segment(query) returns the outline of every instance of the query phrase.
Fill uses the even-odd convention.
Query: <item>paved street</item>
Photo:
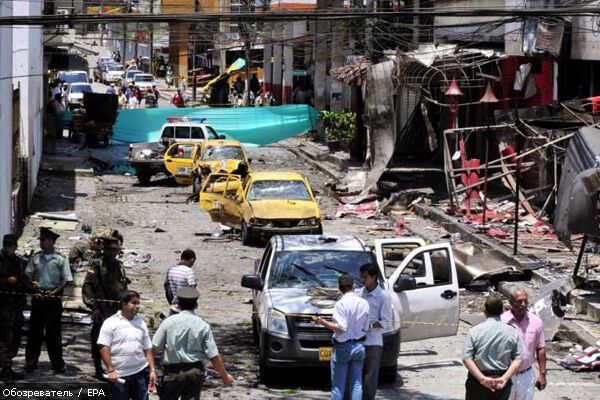
[[[226,364],[240,384],[229,388],[221,386],[219,378],[211,379],[206,398],[217,396],[228,399],[329,399],[329,370],[280,370],[276,386],[259,385],[257,350],[252,344],[250,317],[250,291],[240,286],[241,275],[252,271],[254,262],[262,253],[261,247],[244,247],[237,236],[210,236],[219,229],[196,204],[189,201],[190,187],[179,187],[163,175],[155,177],[150,186],[139,186],[135,177],[106,172],[96,177],[69,177],[43,174],[37,197],[38,211],[75,211],[83,223],[111,223],[124,234],[125,260],[149,254],[152,258],[147,262],[134,263],[126,272],[133,280],[132,288],[142,293],[142,315],[154,331],[157,327],[160,313],[169,314],[162,286],[165,270],[176,261],[181,250],[189,246],[197,252],[198,260],[195,266],[201,297],[199,313],[211,324]],[[385,385],[380,392],[381,399],[461,399],[464,395],[465,370],[461,363],[460,353],[468,325],[461,323],[458,335],[454,337],[422,341],[403,345],[399,360],[404,386]],[[249,149],[253,169],[262,170],[275,168],[296,170],[308,176],[316,189],[320,205],[327,218],[324,222],[324,233],[355,234],[369,240],[377,236],[388,236],[392,233],[375,233],[378,220],[359,220],[351,217],[332,219],[337,202],[330,196],[325,185],[329,178],[296,157],[286,149],[285,144]],[[600,387],[600,380],[597,373],[578,374],[564,370],[556,363],[565,353],[552,350],[550,354],[548,388],[537,395],[536,399],[591,400]],[[94,371],[89,358],[87,326],[76,325],[68,327],[64,339],[68,371],[84,380]],[[475,313],[485,294],[462,291],[463,318],[468,313]],[[114,159],[127,151],[122,145],[106,150],[94,151],[94,156]],[[31,219],[21,240],[24,245],[35,246],[36,240],[29,241],[37,221]],[[59,240],[59,246],[69,246],[69,236],[78,236],[79,232],[67,232]],[[33,381],[48,373],[43,371],[47,363],[42,363],[41,371],[28,379]],[[410,225],[425,228],[431,223],[417,219]],[[22,352],[17,363],[23,362]]]

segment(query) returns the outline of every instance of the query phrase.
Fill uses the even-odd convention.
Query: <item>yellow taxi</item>
[[[164,153],[163,160],[165,168],[174,178],[177,183],[183,185],[190,185],[193,181],[193,162],[199,152],[201,143],[187,142],[177,142],[168,147],[167,151]]]
[[[202,182],[210,173],[217,173],[234,174],[239,175],[243,178],[249,171],[249,167],[250,161],[243,146],[239,141],[233,140],[207,140],[203,142],[199,151],[194,159],[192,171],[193,179],[193,193],[198,193],[202,186]]]
[[[206,178],[199,195],[199,207],[207,211],[213,221],[241,231],[243,245],[250,245],[258,239],[277,234],[322,234],[322,215],[313,193],[311,186],[306,178],[295,172],[255,172],[249,174],[243,179],[237,175],[216,173],[210,175]]]

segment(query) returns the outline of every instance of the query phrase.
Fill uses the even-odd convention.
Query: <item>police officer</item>
[[[200,397],[200,393],[204,376],[204,368],[203,361],[209,358],[225,384],[229,385],[233,384],[233,378],[227,371],[220,356],[209,325],[200,317],[194,314],[199,294],[195,288],[189,287],[183,287],[176,292],[181,313],[170,316],[162,322],[155,335],[152,342],[155,353],[164,353],[163,365],[164,373],[160,395],[161,400],[191,399]]]
[[[8,384],[12,384],[15,379],[23,379],[22,375],[14,372],[12,368],[12,360],[18,352],[21,340],[21,333],[23,322],[23,311],[26,301],[25,293],[32,290],[31,283],[25,276],[25,261],[16,255],[17,245],[17,235],[8,234],[3,237],[2,249],[0,251],[0,366],[2,370],[2,379]]]
[[[59,235],[47,228],[40,228],[40,246],[41,250],[33,255],[26,268],[25,273],[32,281],[33,287],[37,294],[33,296],[29,327],[28,340],[26,348],[26,372],[31,373],[36,369],[41,350],[42,343],[45,334],[46,345],[54,373],[65,373],[65,365],[62,353],[61,317],[62,313],[62,305],[61,296],[66,286],[73,281],[71,272],[67,258],[54,250],[54,245]]]
[[[116,238],[108,238],[103,240],[103,257],[92,260],[87,271],[82,290],[84,303],[92,310],[92,317],[93,323],[91,331],[91,350],[95,368],[95,377],[102,380],[103,373],[100,354],[97,342],[100,331],[103,321],[117,312],[120,308],[120,300],[123,294],[128,288],[130,281],[126,276],[123,265],[120,261],[116,259],[121,249],[120,241]]]

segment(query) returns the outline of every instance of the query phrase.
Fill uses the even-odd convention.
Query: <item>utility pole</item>
[[[155,74],[154,61],[154,44],[153,46],[154,38],[154,26],[153,22],[150,26],[149,46],[150,66],[150,71],[153,75]],[[154,0],[150,0],[150,14],[154,14]]]

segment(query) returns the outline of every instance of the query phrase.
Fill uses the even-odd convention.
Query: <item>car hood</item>
[[[308,289],[284,288],[279,289],[269,289],[268,292],[271,302],[271,307],[280,311],[286,314],[322,314],[331,315],[333,312],[333,307],[336,301],[328,300],[320,300],[317,304],[321,304],[323,307],[317,307],[308,301],[312,298],[306,294]]]
[[[83,93],[72,93],[70,94],[69,95],[70,98],[78,99],[83,98]]]
[[[295,219],[314,218],[319,215],[318,208],[315,202],[303,200],[255,200],[249,202],[254,217],[264,219]]]
[[[115,76],[122,76],[123,74],[123,72],[121,71],[108,71],[108,75]]]
[[[139,87],[151,87],[153,86],[153,82],[136,82],[135,85]]]

